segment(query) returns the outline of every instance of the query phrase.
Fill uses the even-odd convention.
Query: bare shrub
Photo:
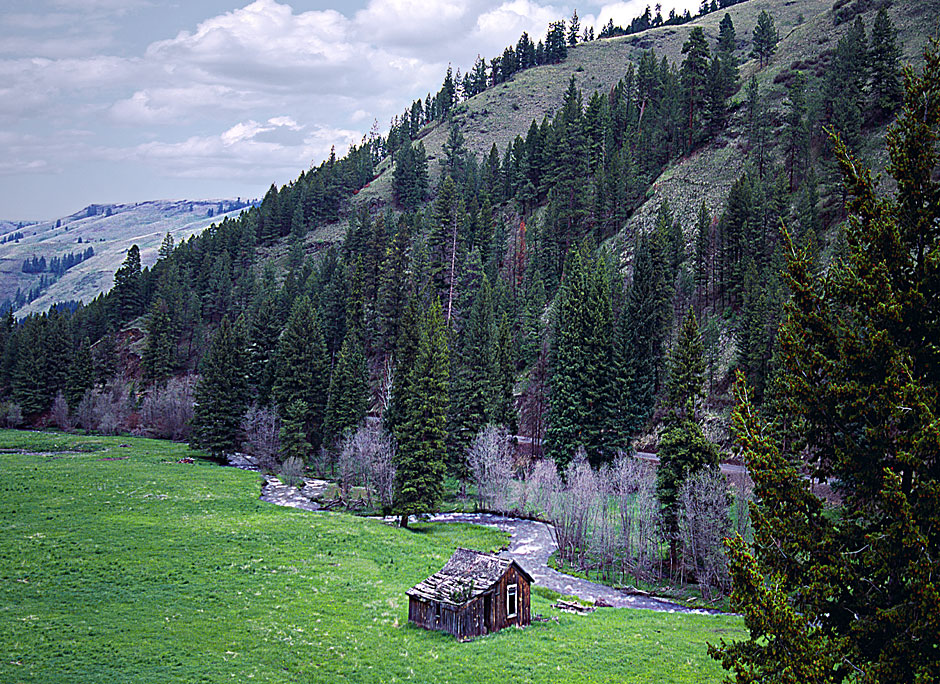
[[[145,398],[141,408],[141,426],[146,433],[159,438],[177,441],[188,439],[191,431],[190,421],[193,416],[193,381],[189,378],[172,378],[163,387],[155,386]]]
[[[380,424],[365,423],[355,433],[349,432],[342,442],[339,455],[340,487],[344,497],[348,497],[350,488],[357,483],[365,484],[368,505],[376,503],[386,510],[391,508],[394,484],[394,444],[389,434],[384,431]]]
[[[109,435],[114,435],[128,428],[132,405],[132,401],[127,384],[120,380],[114,378],[101,390],[88,390],[83,397],[76,412],[79,423],[85,430],[96,431]]]
[[[243,448],[254,464],[262,469],[274,470],[278,465],[278,454],[280,450],[280,419],[275,409],[271,407],[263,407],[253,404],[246,413],[242,421],[241,426],[244,436]]]
[[[468,464],[476,487],[479,507],[504,513],[508,510],[512,476],[513,462],[512,452],[506,427],[499,427],[491,424],[486,426],[477,434],[468,450]]]
[[[722,591],[728,588],[729,579],[723,541],[731,532],[728,484],[724,476],[716,469],[704,469],[688,477],[681,488],[679,500],[680,508],[680,540],[682,544],[683,570],[693,574],[706,598],[710,598],[714,590]]]
[[[16,428],[22,425],[24,420],[20,406],[15,402],[10,401],[0,404],[0,420],[2,420],[4,427],[11,428]]]
[[[285,484],[289,486],[295,486],[299,484],[303,481],[303,462],[298,456],[291,456],[286,459],[282,465],[279,475],[279,479]]]
[[[587,459],[582,447],[566,471],[567,486],[562,494],[555,497],[551,509],[550,517],[554,528],[555,540],[562,558],[580,567],[584,566],[589,548],[589,536],[598,514],[598,505],[600,501],[599,482]]]
[[[621,568],[624,573],[632,572],[635,579],[645,578],[652,569],[652,563],[657,557],[658,502],[656,496],[656,486],[655,471],[642,461],[621,451],[609,471],[611,495],[616,499],[619,528]]]
[[[56,396],[53,402],[50,415],[53,424],[60,429],[64,431],[69,431],[72,427],[72,422],[70,418],[68,404],[61,390]]]
[[[354,485],[362,483],[365,467],[364,461],[368,456],[362,453],[356,439],[358,433],[347,430],[341,442],[337,459],[340,493],[342,499],[348,501],[351,489]]]
[[[732,486],[734,499],[733,505],[734,517],[734,527],[736,532],[749,542],[753,540],[753,530],[750,517],[750,503],[753,499],[754,484],[748,473],[734,473],[729,478]]]
[[[536,462],[525,483],[526,491],[526,498],[532,510],[535,514],[546,518],[550,518],[555,499],[562,490],[562,483],[554,461],[550,459],[543,458]]]

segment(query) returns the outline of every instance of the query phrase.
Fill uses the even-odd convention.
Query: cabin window
[[[511,618],[516,616],[518,611],[518,584],[512,584],[507,587],[507,618]]]

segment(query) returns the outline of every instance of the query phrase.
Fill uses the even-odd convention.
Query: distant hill
[[[51,273],[23,273],[22,266],[25,259],[43,258],[48,262],[53,258],[86,251],[91,246],[95,256],[74,266],[40,292],[40,296],[16,309],[17,316],[44,310],[56,302],[78,300],[86,303],[113,285],[113,275],[124,259],[130,246],[137,243],[141,251],[142,264],[147,267],[156,261],[157,251],[168,231],[177,243],[199,233],[222,216],[236,213],[255,202],[238,198],[209,200],[159,200],[128,204],[102,204],[90,205],[68,216],[37,223],[0,221],[0,240],[7,239],[0,246],[0,302],[7,300],[14,301],[18,289],[24,294],[38,286],[42,278],[52,280]]]

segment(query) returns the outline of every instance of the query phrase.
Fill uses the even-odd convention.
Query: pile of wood
[[[591,613],[595,611],[595,606],[586,606],[576,602],[560,599],[551,607],[567,612],[581,614]]]
[[[318,501],[319,504],[322,510],[331,511],[338,509],[360,510],[365,507],[366,503],[363,499],[359,499],[346,501],[341,498],[334,499],[326,499]]]

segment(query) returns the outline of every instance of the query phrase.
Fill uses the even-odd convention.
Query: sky
[[[380,132],[415,99],[439,89],[448,65],[465,72],[479,55],[492,59],[526,30],[534,40],[543,39],[549,22],[579,13],[582,27],[627,23],[645,9],[647,1],[559,3],[536,0],[293,0],[161,2],[157,0],[4,0],[0,9],[0,220],[52,220],[92,204],[123,203],[159,199],[253,198],[262,196],[271,183],[284,184],[328,156],[333,145],[340,156],[377,124]],[[663,2],[663,13],[697,9],[698,0]]]

